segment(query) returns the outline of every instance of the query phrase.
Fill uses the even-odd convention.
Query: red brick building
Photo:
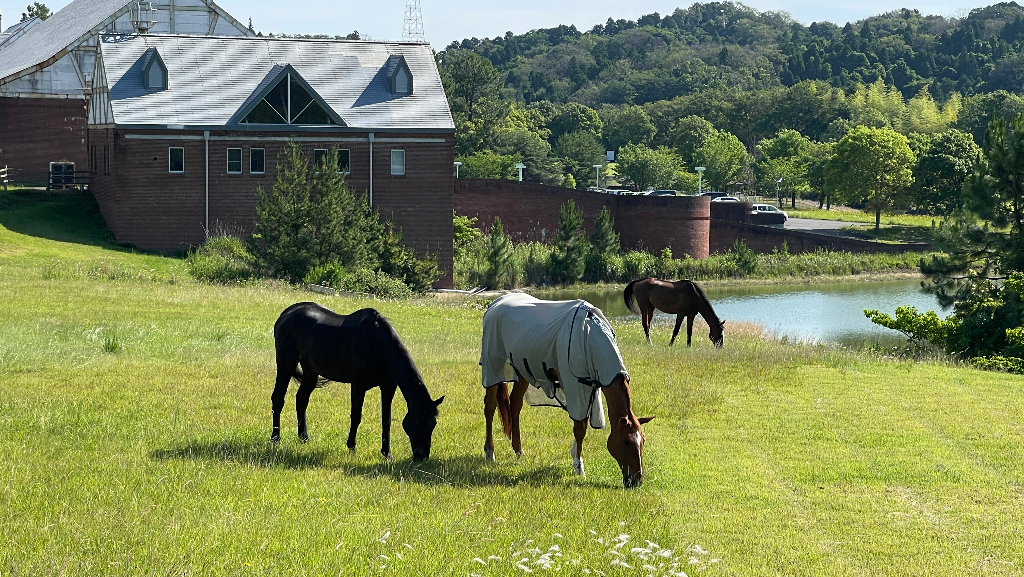
[[[20,182],[46,182],[50,162],[71,162],[80,171],[87,163],[89,114],[95,79],[102,77],[102,61],[96,58],[101,35],[134,35],[141,29],[153,33],[197,34],[227,36],[256,36],[254,32],[233,18],[211,0],[174,0],[168,3],[158,0],[148,4],[151,9],[140,11],[138,0],[75,0],[44,21],[34,18],[15,24],[0,32],[0,167],[8,166],[12,180]]]

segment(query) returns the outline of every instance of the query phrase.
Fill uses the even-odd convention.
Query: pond
[[[798,340],[828,342],[856,345],[867,343],[894,345],[906,340],[901,334],[874,324],[863,315],[864,309],[875,309],[893,315],[897,306],[914,305],[919,311],[936,310],[942,317],[949,313],[940,310],[934,296],[922,293],[919,280],[901,280],[820,284],[781,285],[705,286],[705,291],[718,315],[725,320],[747,321],[759,324],[778,335]],[[538,297],[557,300],[583,298],[601,308],[609,318],[639,320],[628,311],[623,301],[621,289],[560,289],[535,292]],[[656,321],[670,322],[675,318],[660,313]],[[699,333],[695,327],[694,336],[707,336],[703,327]],[[685,340],[685,324],[679,333]],[[667,341],[668,335],[661,335]]]

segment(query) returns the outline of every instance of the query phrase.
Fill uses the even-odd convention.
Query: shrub
[[[567,203],[561,206],[559,218],[559,230],[555,242],[554,251],[551,256],[551,273],[553,281],[557,283],[566,284],[578,281],[583,276],[587,255],[589,251],[589,244],[584,234],[582,209],[576,206],[571,198]]]
[[[310,285],[319,285],[339,289],[343,286],[344,279],[348,276],[345,267],[336,261],[333,261],[316,267],[309,272],[304,279],[304,283]]]
[[[381,271],[375,271],[363,268],[356,270],[353,274],[343,277],[340,290],[370,294],[378,297],[392,299],[404,299],[412,296],[412,289],[399,279],[393,277]]]
[[[247,250],[241,239],[231,236],[216,236],[210,238],[199,248],[192,251],[187,255],[186,260],[189,273],[197,280],[215,283],[227,283],[243,281],[252,277],[253,273],[254,258]]]

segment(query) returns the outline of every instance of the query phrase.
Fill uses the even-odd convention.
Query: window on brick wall
[[[314,149],[313,154],[313,163],[314,169],[320,165],[324,158],[327,154],[328,150],[326,149]]]
[[[227,174],[242,174],[242,148],[227,148]]]
[[[94,173],[98,171],[97,154],[97,147],[93,144],[90,148],[90,163],[89,167],[90,171]]]
[[[406,155],[405,150],[391,150],[391,175],[406,175]]]
[[[349,174],[350,170],[350,149],[337,149],[338,157],[337,162],[339,174]],[[314,167],[319,165],[328,154],[330,150],[326,149],[314,149]]]
[[[250,148],[250,174],[265,174],[265,149],[261,148]]]
[[[184,173],[184,147],[169,147],[169,173]]]

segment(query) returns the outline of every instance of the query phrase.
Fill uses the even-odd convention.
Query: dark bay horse
[[[687,321],[687,347],[691,346],[692,329],[695,316],[700,313],[710,327],[709,338],[716,347],[722,347],[724,343],[724,321],[720,320],[700,286],[689,280],[671,282],[650,278],[644,278],[630,283],[625,287],[623,295],[625,303],[629,310],[641,317],[642,324],[648,343],[651,344],[650,327],[655,310],[678,315],[670,342],[670,347],[674,342],[684,317]]]
[[[484,410],[486,425],[485,458],[494,461],[492,426],[495,410],[499,412],[503,431],[511,440],[514,453],[523,454],[520,430],[520,414],[525,400],[530,404],[562,407],[573,420],[574,443],[569,450],[575,472],[584,475],[583,444],[588,426],[604,428],[604,413],[599,390],[607,401],[611,427],[606,448],[620,466],[624,487],[638,487],[643,481],[642,454],[645,438],[640,426],[654,417],[638,418],[632,411],[628,376],[617,347],[613,331],[601,311],[585,301],[541,301],[529,295],[512,293],[494,301],[484,315],[481,359],[482,383],[485,387]],[[507,382],[515,382],[510,397]]]
[[[272,397],[273,420],[272,441],[280,440],[280,416],[290,379],[294,378],[301,384],[295,398],[299,437],[304,441],[309,439],[306,418],[306,411],[311,393],[318,385],[318,379],[351,383],[351,424],[347,444],[350,450],[355,450],[357,429],[360,424],[365,393],[375,387],[381,388],[382,424],[382,455],[390,459],[391,404],[397,388],[401,390],[409,409],[401,425],[410,438],[414,460],[421,461],[429,457],[433,430],[437,423],[438,407],[445,397],[433,401],[408,351],[391,325],[379,312],[372,308],[362,309],[348,315],[340,315],[314,302],[303,302],[290,306],[282,312],[274,327],[277,370],[276,384]]]

